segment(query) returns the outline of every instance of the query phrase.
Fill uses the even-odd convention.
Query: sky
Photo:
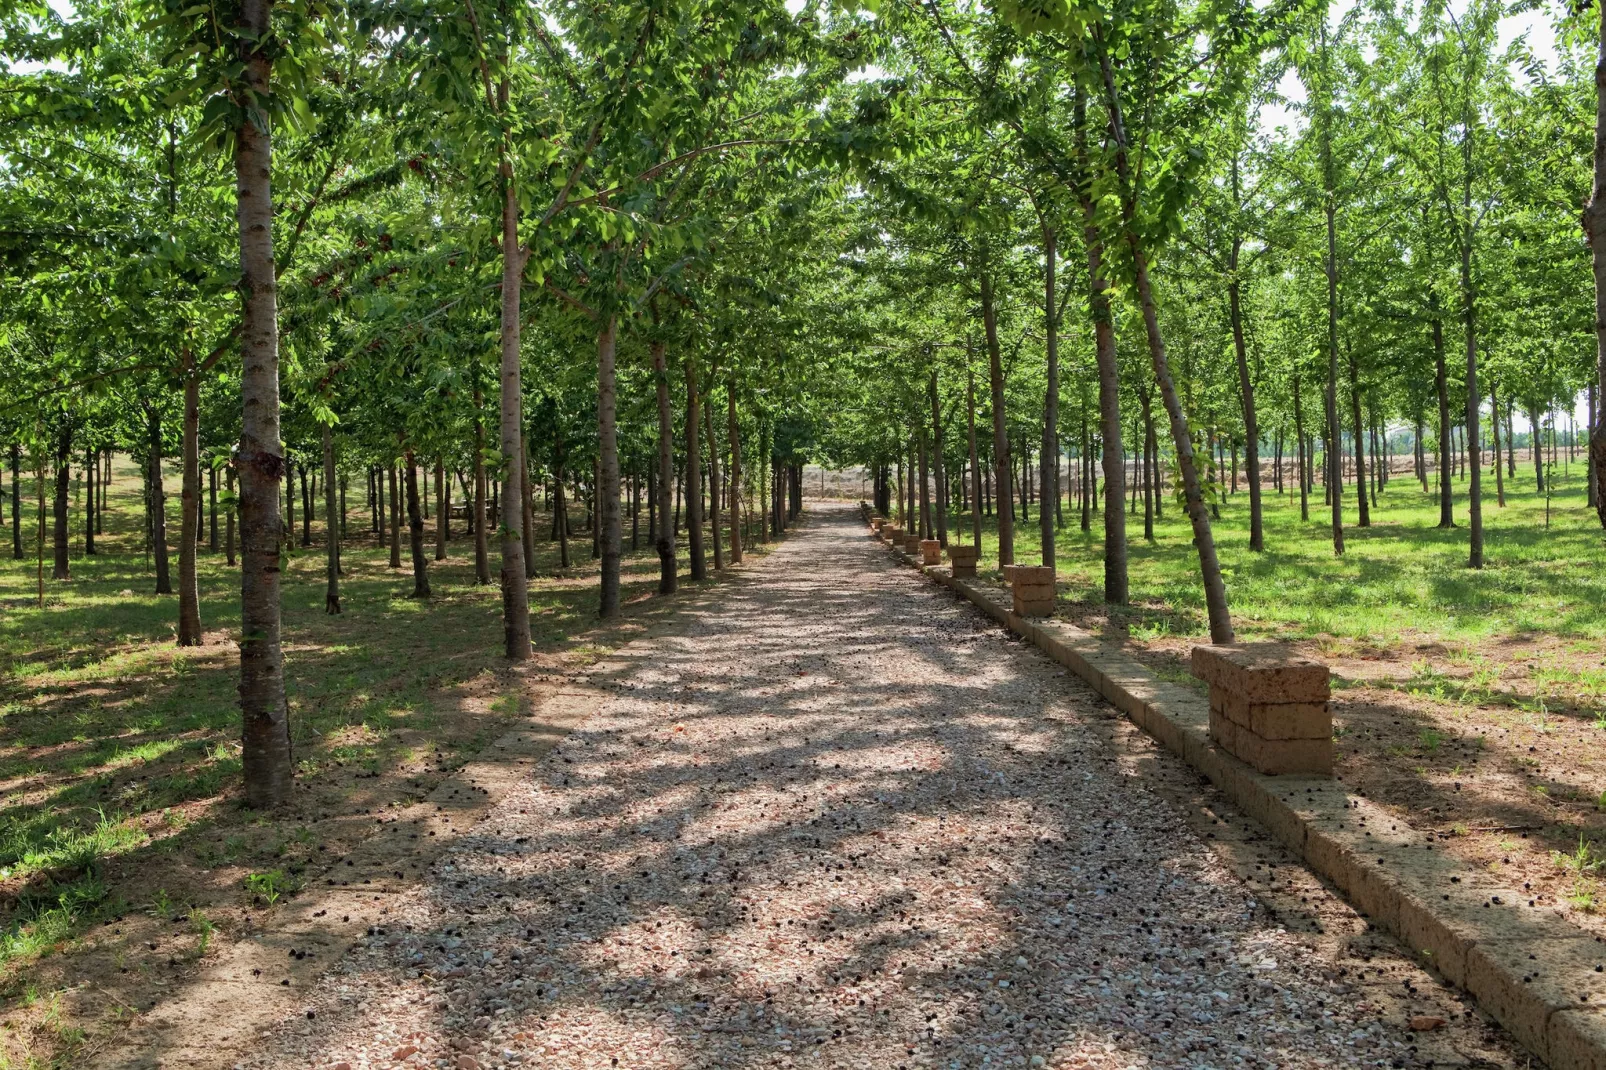
[[[1526,33],[1530,47],[1547,67],[1554,70],[1556,56],[1555,39],[1552,23],[1555,13],[1554,0],[1547,0],[1537,8],[1504,17],[1501,22],[1499,46],[1502,51],[1520,36]],[[1260,118],[1261,130],[1270,131],[1282,125],[1296,130],[1301,121],[1290,106],[1274,105],[1263,109]],[[1305,101],[1305,91],[1296,73],[1289,71],[1279,83],[1277,92],[1293,106]],[[1335,25],[1355,7],[1355,0],[1332,0],[1331,23]],[[1466,0],[1452,0],[1451,9],[1458,12],[1466,10]]]

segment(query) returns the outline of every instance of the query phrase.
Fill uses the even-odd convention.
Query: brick
[[[979,558],[979,547],[974,545],[952,544],[947,548],[950,561],[957,564],[966,561],[974,564]]]
[[[1291,773],[1302,773],[1330,775],[1332,771],[1332,745],[1330,740],[1295,739],[1289,740],[1266,740],[1239,726],[1235,735],[1237,756],[1260,772],[1272,775]]]
[[[1210,687],[1210,703],[1212,709],[1221,711],[1224,716],[1267,740],[1296,739],[1326,739],[1331,737],[1332,729],[1330,707],[1324,702],[1290,703],[1260,703],[1250,702],[1218,685]]]
[[[1020,566],[1012,565],[1001,565],[1000,571],[1006,584],[1012,584],[1014,572]]]
[[[919,552],[919,545],[922,540],[918,534],[905,534],[903,538],[903,548],[907,553],[914,554]]]
[[[920,541],[920,548],[922,563],[926,565],[937,565],[941,563],[941,545],[936,539]]]
[[[1209,737],[1229,753],[1235,753],[1236,747],[1236,733],[1239,727],[1221,712],[1212,707],[1210,711],[1209,724]]]
[[[1054,568],[1045,566],[1014,565],[1009,576],[1011,586],[1052,586],[1055,578]]]
[[[956,561],[952,566],[952,575],[957,578],[974,578],[977,574],[977,566],[973,559],[969,564],[962,564]]]
[[[1284,645],[1275,643],[1253,643],[1238,645],[1204,645],[1193,647],[1191,669],[1195,676],[1213,685],[1218,685],[1249,702],[1325,702],[1330,696],[1329,670],[1324,664],[1293,653]]]
[[[1026,600],[1021,598],[1018,591],[1013,600],[1013,610],[1016,615],[1023,617],[1038,617],[1052,615],[1054,604],[1051,599],[1040,599]]]

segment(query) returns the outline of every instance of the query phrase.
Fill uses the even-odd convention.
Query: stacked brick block
[[[972,545],[951,544],[948,549],[952,575],[957,578],[976,577],[979,558],[979,547]]]
[[[922,564],[928,566],[940,565],[941,560],[941,546],[938,540],[932,539],[920,540],[919,546]]]
[[[1278,643],[1200,646],[1193,648],[1191,664],[1193,674],[1210,685],[1210,735],[1221,748],[1263,773],[1331,775],[1333,759],[1329,669],[1322,663],[1294,654]]]
[[[1055,597],[1055,573],[1052,567],[1015,565],[1010,567],[1008,573],[1013,599],[1013,611],[1018,617],[1041,617],[1052,615]]]

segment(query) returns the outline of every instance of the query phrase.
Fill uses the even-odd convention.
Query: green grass
[[[1455,530],[1439,530],[1437,501],[1407,475],[1396,475],[1379,499],[1369,528],[1357,528],[1355,487],[1345,486],[1345,555],[1335,558],[1320,486],[1310,500],[1311,521],[1300,521],[1297,495],[1263,489],[1266,552],[1255,554],[1248,549],[1248,489],[1226,497],[1213,528],[1235,622],[1244,637],[1344,638],[1394,644],[1407,637],[1451,643],[1550,636],[1596,641],[1606,634],[1606,540],[1593,510],[1586,506],[1582,454],[1567,475],[1558,475],[1546,529],[1544,496],[1537,494],[1531,468],[1506,481],[1506,508],[1496,507],[1493,479],[1484,478],[1485,566],[1481,571],[1467,569],[1467,508],[1465,480],[1455,483]],[[1119,615],[1134,637],[1195,636],[1207,633],[1201,584],[1189,529],[1179,504],[1168,498],[1152,544],[1143,540],[1142,513],[1127,516],[1131,610]],[[1079,514],[1067,505],[1055,546],[1062,597],[1098,602],[1102,585],[1102,516],[1094,515],[1090,534],[1079,531]],[[1036,503],[1027,522],[1016,521],[1016,561],[1033,563],[1041,553]],[[984,535],[982,568],[997,564],[996,527],[989,517]],[[1606,673],[1595,672],[1596,679],[1570,683],[1606,692]]]

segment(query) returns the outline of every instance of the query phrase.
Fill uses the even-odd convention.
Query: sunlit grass
[[[1345,487],[1346,554],[1333,555],[1327,512],[1316,487],[1308,521],[1300,521],[1297,495],[1264,488],[1265,553],[1248,550],[1248,495],[1243,486],[1223,504],[1213,529],[1236,625],[1245,636],[1334,637],[1391,645],[1409,637],[1453,644],[1500,638],[1571,637],[1587,641],[1606,637],[1606,540],[1593,510],[1586,505],[1582,459],[1557,477],[1546,528],[1544,496],[1536,493],[1531,469],[1506,482],[1507,507],[1496,506],[1492,479],[1484,479],[1485,568],[1468,570],[1465,480],[1456,483],[1455,530],[1437,529],[1438,502],[1407,475],[1395,475],[1373,511],[1371,528],[1356,528],[1355,487]],[[1132,608],[1122,616],[1138,636],[1198,636],[1207,631],[1197,558],[1180,504],[1168,498],[1152,544],[1142,539],[1142,512],[1127,517]],[[1068,502],[1055,548],[1062,596],[1097,602],[1102,588],[1102,517],[1093,516],[1091,533],[1080,532],[1079,515]],[[1029,520],[1016,523],[1016,560],[1031,563],[1040,557],[1036,503]],[[983,540],[982,568],[997,567],[996,527],[989,517]],[[1606,672],[1595,672],[1574,685],[1606,695]]]

